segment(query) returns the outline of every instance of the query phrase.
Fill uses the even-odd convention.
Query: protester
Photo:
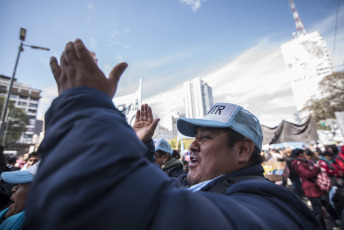
[[[317,229],[318,223],[316,218],[304,203],[291,192],[264,179],[260,155],[263,137],[258,119],[242,107],[231,104],[216,104],[204,119],[180,119],[177,125],[180,132],[185,135],[195,136],[195,140],[190,147],[190,164],[187,178],[190,184],[206,192],[193,192],[172,186],[168,177],[143,157],[146,149],[133,130],[126,122],[123,114],[114,107],[112,100],[120,77],[128,64],[122,63],[115,66],[107,79],[92,59],[88,51],[80,40],[68,43],[58,65],[56,57],[51,59],[51,68],[58,86],[59,96],[52,104],[46,115],[45,137],[38,150],[42,155],[42,163],[30,190],[27,217],[27,229],[45,229],[198,229]],[[230,186],[222,182],[236,177],[240,180]],[[227,186],[221,190],[216,184]],[[217,188],[219,192],[211,192],[213,188]],[[190,187],[193,191],[198,189]]]
[[[169,157],[169,155],[173,155],[173,151],[170,145],[165,139],[158,138],[153,140],[154,141],[155,149],[155,163],[161,167],[168,161]]]
[[[172,154],[169,154],[168,157],[168,161],[164,164],[163,168],[162,168],[165,173],[170,177],[178,178],[179,176],[186,175],[186,173],[183,168],[184,168],[183,162],[180,159],[180,154],[177,150],[173,150]]]
[[[26,203],[31,183],[37,171],[39,164],[38,163],[26,170],[21,170],[6,172],[1,173],[1,179],[8,183],[15,184],[15,185],[12,189],[12,193],[11,200],[14,202],[8,207],[0,212],[0,229],[5,229],[18,230],[23,228],[25,217],[25,211]]]
[[[40,157],[38,152],[31,152],[28,156],[27,161],[26,159],[26,164],[20,169],[25,170],[27,169],[36,163],[40,160]]]
[[[322,215],[325,219],[329,219],[333,222],[337,216],[334,210],[331,206],[328,198],[328,194],[324,191],[320,190],[316,182],[317,175],[321,172],[320,168],[316,166],[313,162],[303,157],[304,149],[294,149],[292,152],[292,156],[297,156],[297,158],[292,162],[292,166],[299,176],[302,182],[302,187],[306,197],[310,200],[312,207],[313,211],[318,215]],[[326,209],[327,213],[324,213],[322,207]]]
[[[335,159],[336,162],[338,166],[342,169],[344,169],[344,146],[341,146],[340,151]]]
[[[329,151],[325,151],[318,162],[318,164],[322,171],[323,172],[325,173],[331,178],[332,184],[335,184],[336,178],[339,177],[343,177],[343,171],[339,165],[338,165],[333,157],[333,153]]]
[[[286,163],[290,173],[289,174],[289,178],[292,184],[292,186],[294,193],[298,195],[301,198],[305,196],[302,186],[299,174],[296,171],[292,165],[292,161],[296,159],[298,157],[298,153],[297,151],[293,151],[290,149],[286,151]]]

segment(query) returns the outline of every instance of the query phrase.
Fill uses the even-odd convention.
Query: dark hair
[[[30,154],[29,152],[28,159],[32,157],[37,157],[35,156],[40,157],[38,152],[31,152]]]
[[[227,135],[227,144],[229,147],[233,147],[235,143],[244,139],[245,137],[239,133],[234,130],[230,128],[226,128],[224,129]],[[249,162],[253,165],[259,164],[263,162],[264,160],[263,156],[260,155],[260,151],[255,145],[255,147],[249,160]]]
[[[9,164],[15,164],[17,160],[17,158],[13,156],[14,157],[9,157],[7,161],[8,161]]]
[[[328,156],[333,157],[334,154],[329,151],[324,151],[322,155],[324,156]]]
[[[172,155],[169,155],[169,160],[173,158],[178,159],[180,158],[180,154],[178,150],[173,150],[173,151]]]
[[[308,156],[313,156],[314,155],[313,151],[309,150],[311,149],[306,149],[304,152],[305,155]]]
[[[303,149],[295,148],[297,149],[293,149],[291,153],[291,157],[294,158],[298,157],[296,156],[301,156],[304,152],[304,150]]]
[[[158,152],[159,156],[159,157],[163,157],[164,155],[169,154],[170,156],[170,154],[166,152],[161,150],[160,150],[155,151]]]

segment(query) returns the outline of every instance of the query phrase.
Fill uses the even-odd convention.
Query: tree
[[[177,137],[175,137],[175,138],[169,141],[170,146],[171,144],[172,149],[176,149],[180,151],[181,149],[181,143],[179,140],[178,145],[177,147]],[[186,139],[183,139],[183,142],[184,150],[188,150],[190,145],[191,145],[192,141],[193,143],[194,138],[190,138]]]
[[[323,96],[322,98],[318,99],[313,98],[307,101],[306,106],[301,111],[309,111],[317,122],[330,118],[334,120],[336,111],[344,111],[344,72],[334,72],[334,73],[323,78],[319,83],[319,88]]]
[[[9,101],[8,106],[8,112],[7,119],[5,119],[5,127],[2,136],[1,135],[2,141],[4,137],[5,139],[4,143],[3,141],[0,143],[3,143],[8,147],[13,144],[16,143],[22,134],[26,129],[26,125],[30,124],[29,123],[29,119],[27,115],[23,109],[15,107],[13,101]],[[3,105],[5,98],[2,96],[0,96],[0,114],[2,113]]]

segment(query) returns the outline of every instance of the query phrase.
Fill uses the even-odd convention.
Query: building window
[[[19,101],[18,104],[19,105],[24,106],[28,105],[26,104],[28,103]]]
[[[31,103],[30,102],[29,107],[32,107],[37,108],[38,104]]]
[[[18,98],[22,99],[26,99],[25,100],[29,98],[25,96],[21,96]]]

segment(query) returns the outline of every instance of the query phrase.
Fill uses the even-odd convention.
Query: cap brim
[[[216,121],[201,119],[181,118],[179,120],[178,118],[177,125],[178,131],[185,136],[194,137],[195,137],[196,132],[198,127],[206,127],[221,128],[225,128],[230,127],[228,124]]]
[[[19,170],[17,171],[3,172],[1,175],[2,178],[5,182],[13,184],[19,184],[28,183],[33,181],[34,176],[26,170]]]

